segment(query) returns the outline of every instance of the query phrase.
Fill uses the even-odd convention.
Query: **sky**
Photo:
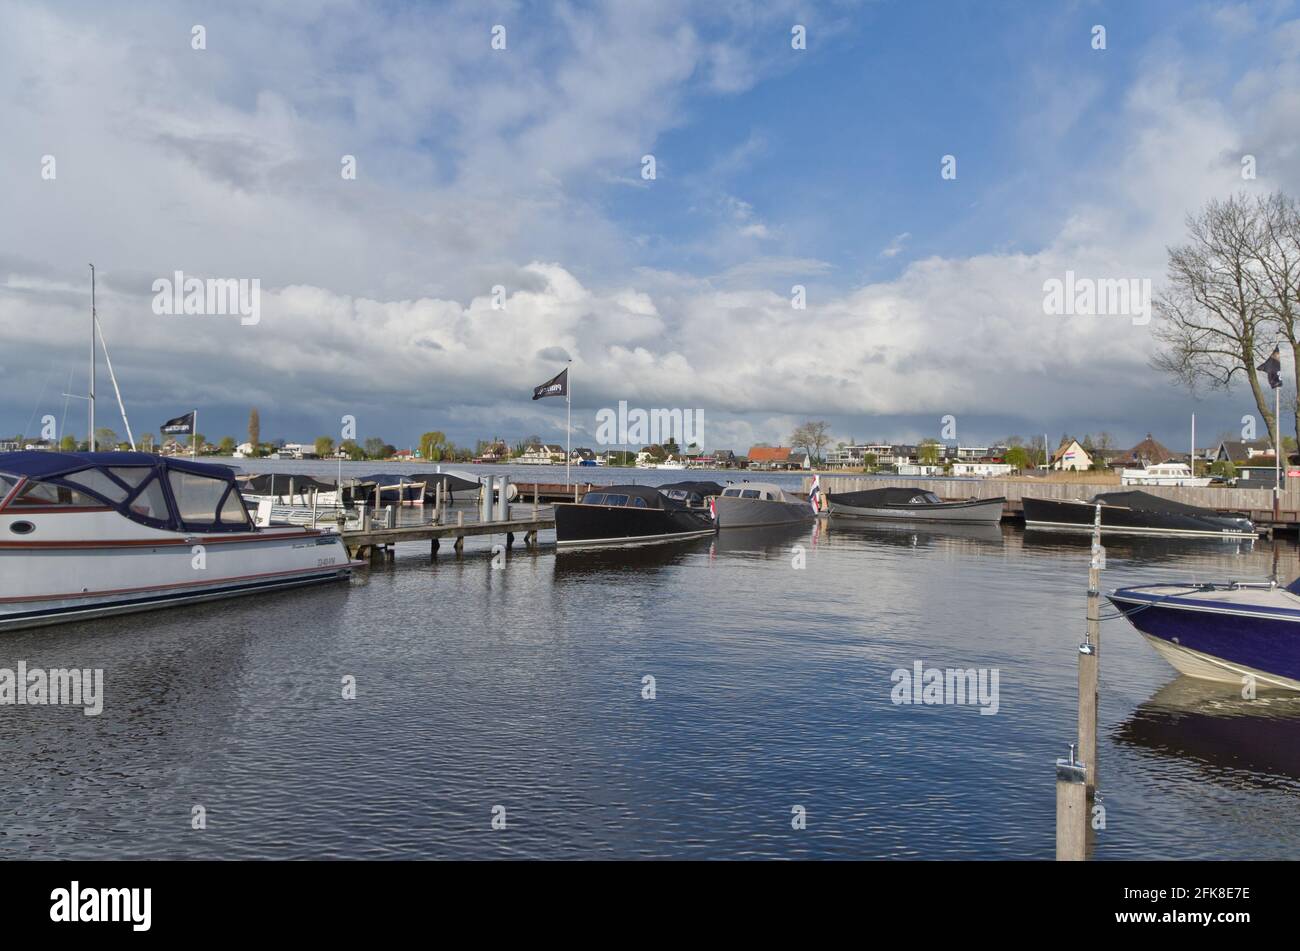
[[[1300,188],[1300,10],[1295,2],[852,2],[467,2],[124,3],[0,1],[0,396],[0,433],[36,434],[45,416],[84,438],[87,378],[91,261],[96,267],[98,312],[136,434],[197,406],[204,435],[244,437],[250,407],[259,409],[263,439],[338,438],[346,415],[359,434],[407,447],[432,429],[465,446],[487,437],[565,439],[564,400],[530,400],[532,388],[570,366],[574,445],[594,445],[598,411],[619,406],[703,411],[703,445],[742,452],[756,442],[782,444],[803,420],[828,420],[835,441],[915,441],[934,436],[983,446],[1010,435],[1109,433],[1121,447],[1152,433],[1169,446],[1186,446],[1192,412],[1201,444],[1238,431],[1254,404],[1248,392],[1192,393],[1150,368],[1153,324],[1134,317],[1045,314],[1044,283],[1067,276],[1163,282],[1168,247],[1185,239],[1185,217],[1213,198]],[[228,315],[156,313],[155,281],[185,277],[259,282],[257,322]],[[98,422],[124,433],[101,359]]]

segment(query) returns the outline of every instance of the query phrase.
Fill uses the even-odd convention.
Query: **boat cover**
[[[230,466],[196,462],[188,459],[135,452],[62,453],[38,450],[0,454],[0,473],[26,477],[32,481],[62,486],[95,499],[129,519],[152,527],[174,531],[229,532],[249,531],[250,524],[237,487],[234,470]],[[175,491],[170,476],[175,473],[187,474],[225,483],[226,488],[209,496],[211,507],[205,506],[202,512],[210,517],[181,519]],[[147,493],[153,493],[159,485],[167,504],[167,518],[160,518],[145,514],[134,502]],[[124,469],[149,469],[153,473],[138,480],[120,478],[113,472]],[[76,479],[77,474],[93,470],[108,480],[97,489],[95,483]],[[220,517],[230,504],[229,514],[238,518],[223,522]],[[105,494],[108,487],[113,487],[111,495]]]
[[[883,488],[846,493],[829,493],[830,501],[846,505],[863,508],[906,505],[917,503],[928,504],[942,503],[941,499],[926,490],[906,487],[885,487]]]
[[[662,491],[675,490],[697,494],[703,497],[721,495],[724,487],[716,482],[708,481],[684,481],[657,486],[658,490]]]
[[[1150,494],[1139,490],[1101,493],[1093,497],[1092,502],[1129,508],[1133,510],[1142,511],[1176,513],[1217,517],[1221,517],[1222,513],[1212,509],[1193,506]]]
[[[275,472],[276,473],[242,474],[237,477],[241,490],[249,494],[264,495],[289,495],[291,487],[294,495],[309,493],[313,490],[320,492],[336,492],[337,486],[333,481],[326,482],[304,474]]]
[[[593,495],[627,495],[629,499],[636,498],[643,499],[647,508],[664,509],[678,509],[687,507],[682,503],[666,497],[659,492],[660,487],[641,485],[611,485],[609,486],[593,486],[583,498]]]

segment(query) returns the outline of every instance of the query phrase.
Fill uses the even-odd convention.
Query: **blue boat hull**
[[[1125,588],[1107,597],[1174,667],[1193,676],[1238,683],[1246,676],[1300,690],[1300,608],[1261,607],[1194,594],[1187,597],[1156,593],[1140,588]]]

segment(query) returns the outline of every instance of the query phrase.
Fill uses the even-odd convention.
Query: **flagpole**
[[[92,321],[90,347],[89,413],[89,430],[88,447],[91,452],[96,451],[95,422],[95,389],[96,367],[96,342],[95,337],[96,329],[95,284],[95,268],[92,262],[90,266],[92,277]]]
[[[192,459],[197,460],[197,440],[198,436],[197,417],[197,408],[193,409],[191,441],[192,445]]]
[[[1274,531],[1276,531],[1276,526],[1279,519],[1280,509],[1280,479],[1281,457],[1280,396],[1281,386],[1274,388],[1275,396],[1275,485],[1273,511]]]
[[[571,363],[570,359],[569,371],[566,376],[566,488],[570,483],[571,445],[571,390],[572,384]]]

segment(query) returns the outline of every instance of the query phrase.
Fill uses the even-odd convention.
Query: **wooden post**
[[[506,546],[507,550],[512,549],[515,537],[513,532],[506,532]]]
[[[454,545],[454,549],[458,557],[462,554],[464,545],[464,536],[458,536],[455,541]]]
[[[1056,861],[1083,861],[1086,857],[1087,821],[1087,790],[1085,776],[1088,771],[1085,763],[1076,762],[1072,745],[1069,759],[1057,759],[1056,764]]]
[[[462,528],[464,524],[464,511],[462,510],[457,513],[457,525]]]
[[[537,534],[536,530],[532,530],[525,533],[525,539],[524,537],[525,546],[528,550],[532,550],[536,548],[536,544]]]
[[[1098,785],[1097,726],[1100,648],[1099,601],[1099,572],[1103,568],[1105,555],[1101,542],[1101,508],[1099,504],[1095,511],[1087,597],[1087,640],[1079,646],[1078,669],[1078,747],[1080,759],[1086,766],[1086,790],[1089,797],[1094,795]]]
[[[533,501],[533,518],[535,521],[538,517],[538,510],[539,494],[538,483],[534,482]]]
[[[436,557],[440,547],[440,540],[434,537],[431,541],[431,557]]]

